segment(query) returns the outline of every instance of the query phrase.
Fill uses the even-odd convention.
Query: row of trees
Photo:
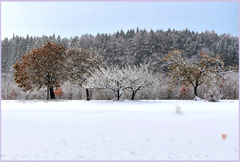
[[[93,88],[103,89],[105,88],[113,90],[115,92],[117,100],[119,100],[123,90],[126,89],[132,91],[132,95],[131,99],[133,100],[135,95],[139,90],[153,86],[153,84],[158,84],[158,80],[154,76],[147,66],[142,65],[139,67],[126,65],[125,67],[120,68],[120,66],[103,68],[103,62],[101,56],[93,50],[82,49],[74,47],[66,48],[65,46],[50,42],[48,42],[41,47],[32,50],[23,55],[21,61],[16,61],[13,66],[14,70],[14,81],[25,91],[32,91],[36,88],[38,90],[44,87],[47,87],[47,99],[49,99],[49,93],[51,99],[55,99],[54,86],[57,90],[60,86],[60,85],[67,81],[77,85],[85,87],[86,89]],[[87,94],[89,93],[87,89]]]
[[[35,89],[39,90],[44,87],[47,87],[47,99],[49,99],[49,93],[51,99],[55,99],[54,88],[58,88],[62,84],[67,81],[80,85],[85,81],[84,74],[92,72],[96,69],[103,64],[101,56],[93,50],[87,50],[76,48],[67,48],[62,45],[50,42],[47,42],[40,47],[32,50],[28,52],[23,55],[21,61],[16,61],[13,66],[14,70],[13,74],[14,76],[14,80],[19,86],[24,91],[32,91]]]
[[[154,74],[152,69],[150,69],[150,64],[137,66],[127,64],[124,66],[104,66],[103,60],[99,53],[91,49],[86,49],[73,47],[67,48],[63,45],[51,42],[47,42],[40,47],[32,50],[24,54],[21,61],[16,61],[13,66],[14,70],[14,81],[25,91],[32,91],[36,88],[38,90],[44,87],[47,87],[47,99],[49,99],[49,93],[51,99],[55,99],[54,87],[57,89],[67,81],[87,89],[87,97],[89,101],[89,95],[88,88],[103,89],[109,89],[114,92],[117,100],[119,100],[124,89],[128,90],[132,92],[131,99],[133,100],[137,92],[145,88],[150,88],[161,84],[161,77]],[[201,50],[200,55],[201,59],[200,59],[194,63],[189,62],[186,58],[182,57],[182,51],[178,50],[173,50],[166,55],[164,61],[169,62],[169,72],[166,74],[171,77],[168,82],[171,88],[178,84],[183,85],[192,85],[194,88],[194,95],[197,96],[197,89],[201,84],[206,83],[223,84],[226,80],[226,69],[224,68],[224,64],[219,55],[212,54],[211,57]],[[233,71],[237,68],[228,68]]]
[[[137,92],[134,97],[135,100],[188,100],[192,100],[194,97],[194,90],[193,86],[189,84],[188,86],[182,85],[176,85],[174,89],[170,89],[168,85],[169,77],[162,75],[157,79],[161,81],[161,84],[156,85],[148,88],[145,88]],[[2,75],[2,81],[1,96],[2,100],[46,100],[46,88],[25,92],[22,91],[15,82],[12,74],[8,74],[8,76],[4,75],[4,78]],[[239,95],[239,75],[236,71],[236,73],[229,72],[227,75],[227,79],[225,83],[221,85],[214,84],[210,86],[209,84],[205,83],[202,84],[198,87],[197,92],[199,97],[205,99],[205,95],[212,89],[220,90],[222,97],[221,99],[238,99]],[[86,100],[87,98],[86,89],[81,86],[76,85],[71,83],[67,81],[58,88],[58,90],[55,89],[54,93],[57,100],[61,99],[68,100]],[[99,89],[95,88],[93,89],[89,89],[89,98],[92,100],[116,100],[116,97],[114,91],[109,89]],[[132,92],[126,89],[125,89],[121,95],[120,100],[130,100],[132,96]]]
[[[140,64],[147,63],[153,68],[154,72],[166,72],[168,66],[164,60],[166,54],[175,49],[179,49],[183,50],[186,57],[190,60],[194,61],[199,57],[198,53],[202,50],[208,53],[212,53],[212,52],[221,54],[225,66],[238,65],[238,58],[239,42],[238,37],[233,37],[229,35],[225,34],[219,36],[213,31],[208,31],[200,33],[188,30],[188,29],[180,31],[172,30],[163,31],[161,30],[153,31],[139,30],[137,27],[137,30],[132,29],[125,32],[121,30],[113,34],[98,34],[94,36],[86,34],[79,37],[76,36],[69,39],[54,35],[50,36],[34,37],[27,35],[26,38],[13,35],[11,39],[5,38],[1,43],[1,58],[2,72],[10,69],[16,60],[21,58],[22,54],[40,46],[47,41],[54,42],[58,44],[63,44],[66,48],[75,47],[88,49],[91,48],[97,50],[103,58],[107,65],[124,65],[126,64],[139,66]]]

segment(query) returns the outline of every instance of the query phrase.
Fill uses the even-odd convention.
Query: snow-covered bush
[[[214,86],[210,87],[208,91],[204,96],[205,100],[209,101],[210,102],[218,102],[221,98],[223,96],[221,92],[221,89],[217,87],[212,87]]]

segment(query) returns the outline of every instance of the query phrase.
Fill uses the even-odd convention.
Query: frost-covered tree
[[[178,84],[184,85],[191,84],[194,88],[194,95],[197,96],[197,88],[202,84],[206,81],[206,83],[210,81],[214,78],[221,78],[223,70],[224,70],[224,64],[219,55],[217,53],[216,55],[212,54],[212,56],[208,56],[205,52],[201,51],[200,54],[200,59],[193,63],[189,62],[186,57],[185,59],[182,54],[184,52],[180,50],[176,50],[169,52],[166,56],[164,60],[170,63],[169,68],[168,66],[169,72],[166,74],[171,77],[169,84],[173,87]]]
[[[148,65],[145,65],[141,64],[140,67],[134,66],[127,66],[123,69],[122,69],[125,75],[126,80],[125,83],[125,89],[127,89],[132,92],[131,99],[132,100],[134,100],[135,96],[138,91],[156,86],[160,84],[162,82],[158,79],[161,77],[157,77],[154,75],[152,70],[150,70]]]
[[[13,66],[14,70],[13,74],[14,76],[14,80],[18,85],[18,87],[22,88],[24,92],[32,91],[36,88],[38,90],[44,87],[47,87],[47,99],[49,99],[49,91],[50,93],[50,98],[55,100],[55,96],[53,88],[58,86],[66,80],[66,76],[64,73],[65,67],[66,57],[65,53],[66,49],[63,45],[59,45],[51,42],[47,42],[42,46],[38,48],[33,49],[22,56],[22,60],[17,60]]]
[[[66,76],[68,76],[68,79],[71,83],[76,84],[80,86],[86,81],[87,77],[89,77],[91,73],[93,73],[95,70],[96,69],[100,68],[103,64],[102,56],[100,56],[98,52],[93,50],[94,49],[85,49],[76,47],[72,47],[72,48],[67,49],[66,54],[67,59],[65,69],[66,67]],[[89,96],[89,92],[86,88],[87,100],[90,100]]]
[[[123,94],[123,90],[127,89],[132,92],[131,99],[132,100],[134,100],[134,98],[137,92],[145,88],[150,88],[159,83],[158,79],[152,73],[149,69],[147,65],[141,65],[140,67],[125,65],[124,67],[114,66],[109,67],[105,68],[101,68],[97,70],[93,73],[91,75],[87,80],[85,86],[88,87],[102,89],[109,89],[113,91],[117,100],[119,100],[122,94]]]
[[[90,88],[104,89],[108,89],[113,90],[117,100],[119,100],[122,94],[122,92],[125,87],[125,81],[126,77],[124,73],[119,66],[114,66],[116,67],[111,66],[113,67],[102,68],[96,69],[92,74],[91,72],[91,76],[87,78],[86,83],[83,87]]]

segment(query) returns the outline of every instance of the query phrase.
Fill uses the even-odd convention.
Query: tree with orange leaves
[[[23,55],[21,61],[16,61],[13,66],[14,70],[13,74],[15,78],[14,80],[23,91],[32,91],[36,88],[38,90],[44,87],[48,88],[47,89],[47,99],[49,99],[49,91],[50,93],[50,98],[55,100],[55,96],[53,88],[59,86],[59,83],[63,83],[67,78],[65,72],[66,50],[65,46],[50,42],[46,42],[43,46],[31,50]]]
[[[200,53],[200,59],[194,63],[190,63],[187,59],[182,56],[183,51],[179,50],[173,50],[167,54],[164,60],[165,61],[170,63],[168,68],[170,72],[167,72],[167,75],[171,78],[169,82],[170,87],[173,88],[178,84],[185,85],[189,84],[193,86],[194,88],[194,95],[197,96],[197,89],[201,84],[209,82],[214,78],[214,80],[223,78],[224,66],[224,64],[220,57],[220,55],[216,54],[215,56],[214,52],[211,57],[207,55],[208,54],[202,51]]]

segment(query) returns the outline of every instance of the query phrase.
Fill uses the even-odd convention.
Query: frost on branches
[[[127,80],[126,80],[125,84],[125,88],[132,92],[131,99],[132,100],[134,100],[135,95],[138,91],[143,89],[146,88],[150,88],[158,85],[162,82],[158,79],[161,76],[157,77],[154,75],[152,70],[150,70],[148,65],[140,65],[140,67],[134,66],[126,66],[123,70],[126,75]]]
[[[41,47],[31,50],[31,51],[24,54],[21,61],[16,61],[14,65],[13,66],[14,70],[13,74],[15,78],[14,77],[14,81],[18,84],[18,87],[23,88],[23,91],[33,91],[36,87],[37,91],[43,87],[47,87],[47,99],[49,99],[49,91],[50,93],[50,98],[55,100],[55,96],[53,88],[58,87],[60,83],[64,82],[66,79],[64,72],[64,66],[65,68],[64,62],[66,61],[66,57],[65,53],[66,49],[63,45],[59,45],[55,43],[47,42]]]
[[[101,68],[97,69],[93,72],[91,74],[86,81],[86,84],[83,86],[86,88],[91,88],[104,89],[108,89],[113,90],[117,100],[119,100],[122,94],[122,90],[124,89],[125,75],[118,65],[117,67],[113,67]]]
[[[126,89],[132,92],[131,100],[134,100],[135,94],[140,90],[144,88],[149,88],[153,86],[158,84],[158,79],[155,77],[153,75],[148,69],[149,68],[145,65],[141,65],[140,67],[126,65],[126,66],[121,68],[118,66],[113,67],[102,68],[95,70],[87,80],[85,86],[85,87],[103,89],[108,89],[113,90],[117,101],[118,100],[119,100],[125,89]]]
[[[169,72],[167,72],[167,74],[171,78],[169,82],[169,84],[173,89],[177,84],[186,85],[191,84],[194,88],[194,95],[197,96],[197,89],[200,85],[204,83],[208,83],[213,79],[221,79],[223,75],[224,69],[224,64],[219,55],[217,54],[212,54],[212,57],[208,56],[205,52],[201,51],[200,54],[200,59],[198,59],[198,61],[194,63],[190,63],[186,58],[182,57],[182,55],[183,51],[179,50],[174,50],[169,53],[166,56],[164,60],[170,63],[169,68],[168,66]]]
[[[220,100],[223,95],[220,88],[211,86],[208,91],[204,96],[205,100],[209,101],[210,102],[216,102]]]

